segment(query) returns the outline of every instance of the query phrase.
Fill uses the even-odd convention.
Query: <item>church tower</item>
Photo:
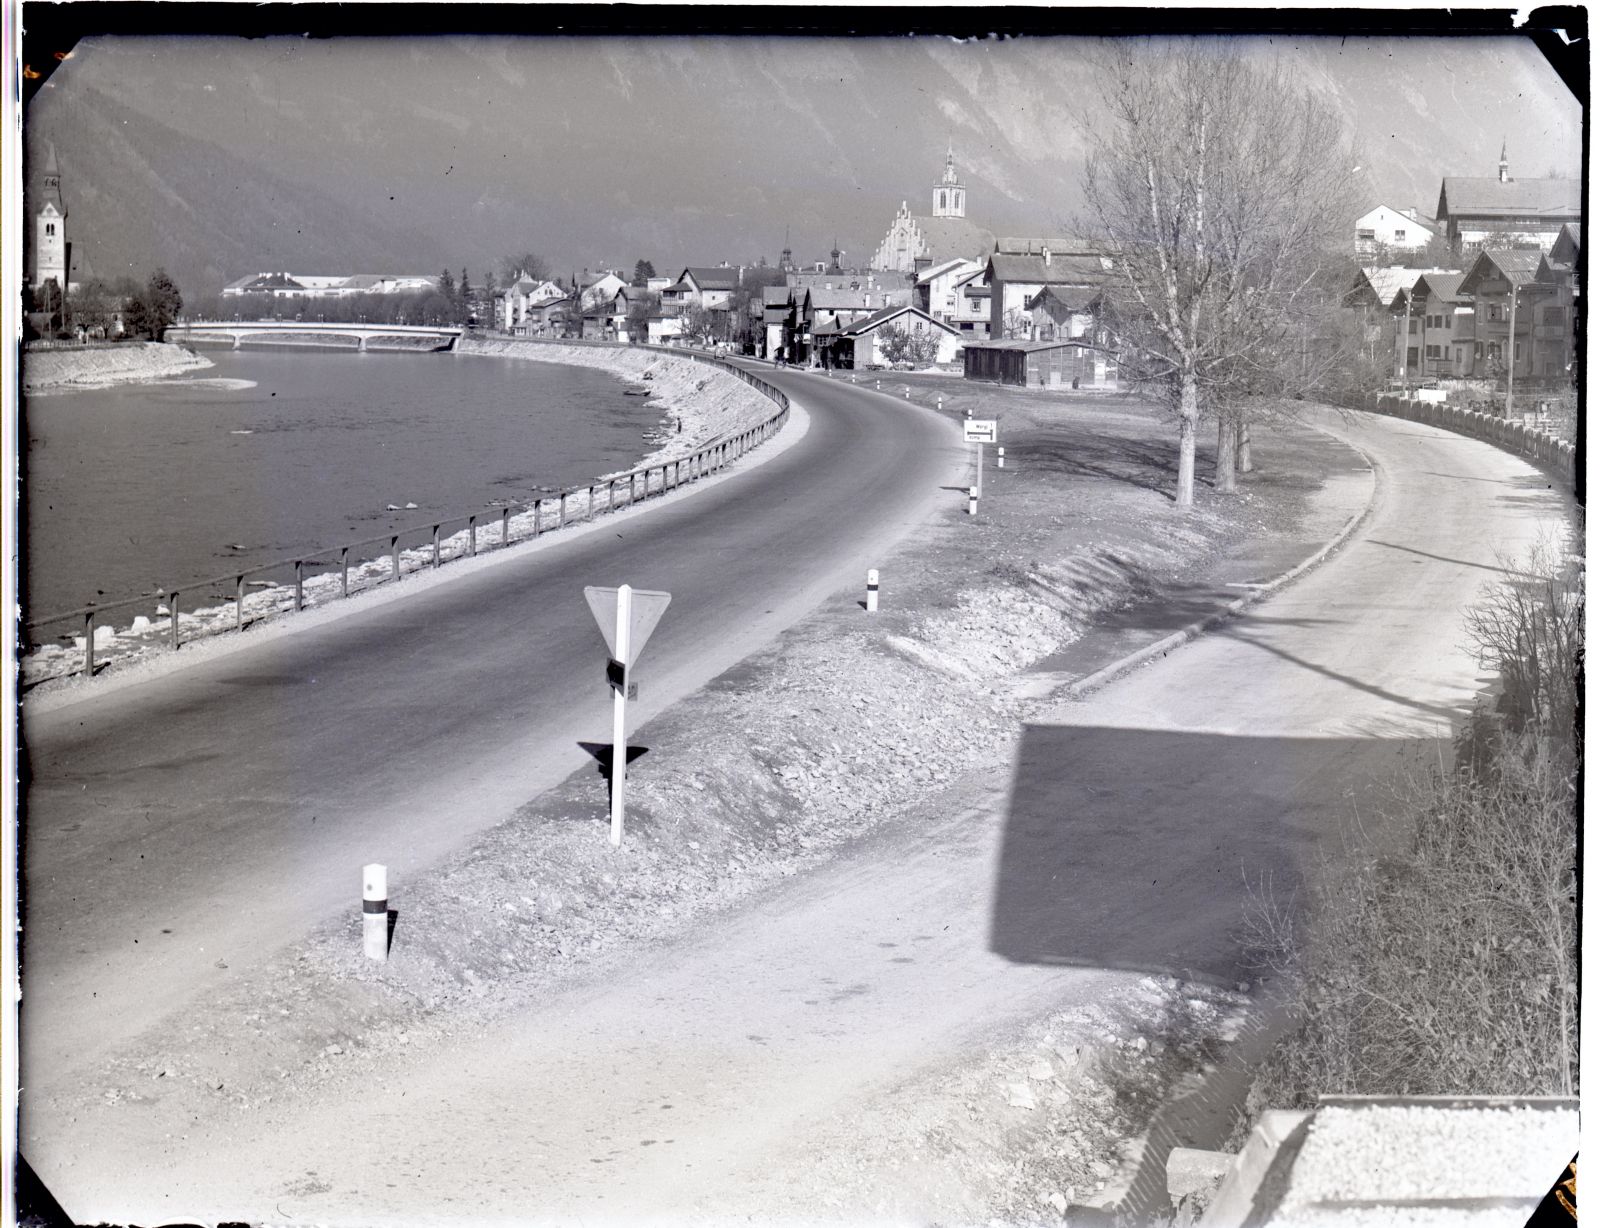
[[[965,217],[965,188],[961,183],[955,167],[952,144],[948,150],[943,176],[933,191],[933,202],[932,217]]]
[[[60,291],[67,292],[70,248],[66,240],[67,209],[61,190],[61,178],[53,146],[49,146],[41,181],[42,203],[36,216],[34,255],[33,286],[37,288],[54,278]]]

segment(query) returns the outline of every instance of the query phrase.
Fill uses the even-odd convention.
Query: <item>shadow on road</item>
[[[1246,907],[1253,891],[1268,889],[1279,903],[1295,897],[1324,854],[1333,853],[1356,815],[1374,835],[1374,786],[1386,783],[1405,757],[1438,749],[1433,739],[1255,737],[1143,729],[1034,725],[1025,728],[1015,772],[993,894],[990,947],[1011,962],[1130,970],[1231,984],[1246,976]]]

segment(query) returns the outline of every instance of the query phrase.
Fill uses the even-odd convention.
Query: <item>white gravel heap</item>
[[[26,394],[56,388],[87,388],[138,380],[150,379],[213,366],[209,360],[180,346],[153,342],[124,342],[110,346],[24,351],[21,363],[22,389]]]

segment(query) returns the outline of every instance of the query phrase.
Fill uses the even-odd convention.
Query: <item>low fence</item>
[[[1334,404],[1435,426],[1488,442],[1529,460],[1565,483],[1567,489],[1582,494],[1577,488],[1580,463],[1576,446],[1556,437],[1507,418],[1445,403],[1433,402],[1386,394],[1357,394],[1331,400]]]
[[[776,405],[776,411],[753,426],[717,437],[687,455],[497,510],[436,519],[378,536],[226,573],[220,576],[127,599],[96,603],[79,609],[29,619],[24,623],[23,658],[53,638],[83,638],[82,652],[68,668],[38,678],[22,677],[24,688],[52,678],[95,674],[98,631],[109,633],[111,615],[128,614],[143,646],[159,644],[175,651],[184,643],[229,630],[238,631],[279,613],[299,611],[400,580],[401,576],[535,538],[672,491],[720,470],[774,436],[788,419],[789,401],[785,393],[756,376],[713,356],[675,348],[592,342],[593,347],[650,349],[724,370],[757,389]]]

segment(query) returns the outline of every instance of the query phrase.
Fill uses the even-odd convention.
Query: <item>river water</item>
[[[660,411],[641,398],[626,398],[621,380],[593,369],[452,354],[359,354],[298,351],[208,351],[215,367],[161,382],[31,395],[23,405],[24,605],[27,619],[217,578],[232,570],[535,497],[631,466],[650,448],[645,435],[659,424]]]

